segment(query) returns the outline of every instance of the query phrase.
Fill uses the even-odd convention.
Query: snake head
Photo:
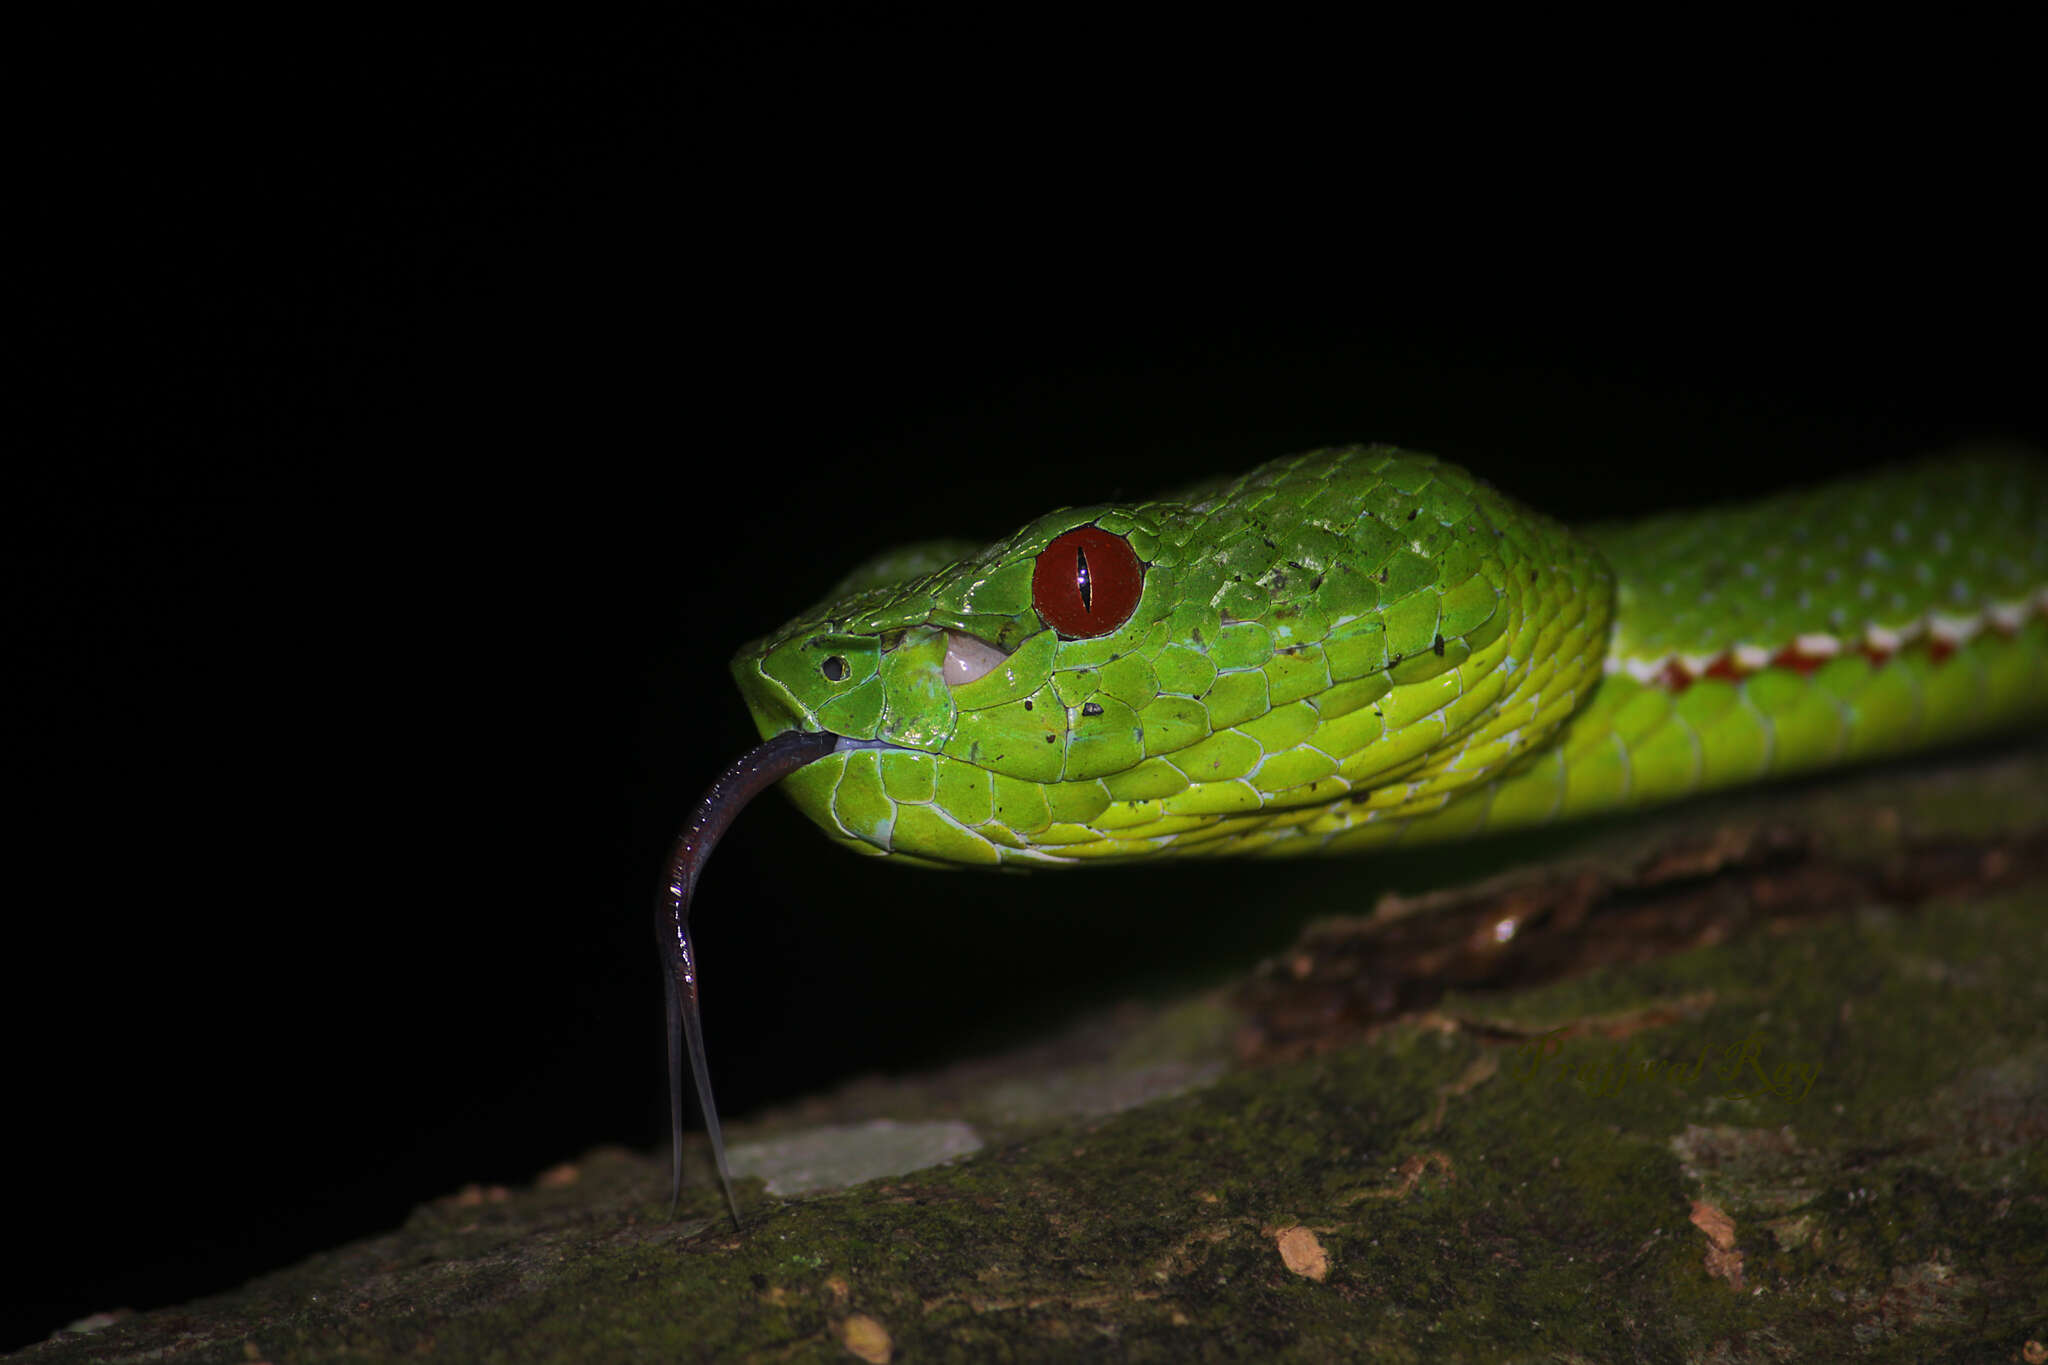
[[[1151,502],[1084,506],[1047,513],[995,543],[934,542],[899,550],[855,569],[825,602],[738,652],[732,671],[762,735],[821,730],[841,737],[836,751],[781,784],[826,833],[856,851],[941,863],[1071,862],[1082,857],[1139,857],[1168,845],[1253,834],[1274,812],[1325,805],[1346,823],[1369,814],[1348,804],[1373,791],[1381,805],[1433,801],[1543,738],[1568,709],[1573,688],[1550,687],[1551,707],[1511,713],[1482,760],[1467,751],[1507,692],[1556,680],[1527,664],[1539,625],[1554,635],[1605,629],[1603,595],[1570,590],[1600,576],[1552,524],[1432,457],[1355,446],[1276,461],[1243,477]]]
[[[848,574],[825,602],[738,652],[732,671],[764,740],[716,781],[679,839],[655,922],[669,992],[672,1126],[680,1133],[681,1066],[690,1060],[733,1218],[739,1221],[704,1063],[689,907],[703,861],[740,806],[777,784],[833,839],[856,852],[934,864],[1060,864],[1178,852],[1290,852],[1326,847],[1430,810],[1543,745],[1598,675],[1613,592],[1604,564],[1560,528],[1458,470],[1390,447],[1348,447],[1277,460],[1244,476],[1156,501],[1058,509],[992,543],[928,542],[883,555]]]

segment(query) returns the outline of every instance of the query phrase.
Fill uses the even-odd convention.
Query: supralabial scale
[[[921,863],[1077,868],[1104,861],[1334,853],[1473,835],[1631,808],[2019,727],[2048,716],[2048,467],[2024,451],[1965,453],[1754,503],[1572,531],[1439,459],[1386,446],[1349,446],[1288,457],[1152,501],[1054,509],[992,544],[940,540],[899,548],[853,570],[822,603],[739,651],[731,668],[764,741],[718,778],[682,832],[656,922],[668,996],[673,1178],[680,1186],[681,1066],[686,1048],[729,1208],[739,1222],[704,1056],[688,908],[704,858],[742,804],[777,781],[830,839],[857,853]]]

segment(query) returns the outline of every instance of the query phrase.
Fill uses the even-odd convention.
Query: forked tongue
[[[698,877],[713,848],[743,807],[782,778],[833,750],[840,737],[830,732],[787,731],[747,752],[715,780],[685,824],[671,856],[665,892],[656,909],[656,938],[662,962],[667,1003],[668,1070],[672,1148],[672,1192],[670,1216],[674,1216],[681,1184],[682,1134],[681,1070],[685,1046],[723,1191],[736,1228],[740,1222],[710,1082],[700,1019],[697,966],[689,932],[689,911]]]

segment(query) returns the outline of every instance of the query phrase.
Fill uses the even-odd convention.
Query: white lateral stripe
[[[1832,634],[1813,633],[1795,636],[1794,647],[1797,654],[1806,658],[1822,659],[1836,657],[1841,651],[1841,641]]]
[[[1922,619],[1895,626],[1868,624],[1862,628],[1862,647],[1881,659],[1926,636],[1952,649],[1967,643],[1989,627],[2007,634],[2021,629],[2030,615],[2048,616],[2048,587],[2042,587],[2021,601],[1992,603],[1974,615],[1960,617],[1932,611]],[[1643,684],[1663,683],[1674,669],[1687,678],[1698,679],[1725,659],[1737,674],[1748,675],[1769,666],[1777,653],[1766,647],[1744,642],[1716,654],[1688,654],[1675,651],[1653,658],[1638,656],[1609,656],[1604,662],[1605,673],[1624,673]],[[1839,657],[1848,646],[1842,638],[1829,632],[1796,634],[1791,643],[1791,653],[1802,659],[1821,660]]]
[[[1746,673],[1759,671],[1768,665],[1773,656],[1772,652],[1760,646],[1749,644],[1742,644],[1734,647],[1730,654],[1733,662],[1739,671]]]
[[[1981,614],[1966,619],[1937,614],[1930,617],[1928,628],[1933,638],[1951,646],[1957,646],[1969,642],[1983,627],[1985,617]]]

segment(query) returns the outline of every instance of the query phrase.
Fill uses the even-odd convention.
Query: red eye
[[[1109,634],[1128,620],[1139,602],[1145,567],[1124,539],[1090,525],[1067,531],[1053,540],[1036,558],[1033,576],[1033,602],[1043,620],[1064,636],[1085,638]]]

